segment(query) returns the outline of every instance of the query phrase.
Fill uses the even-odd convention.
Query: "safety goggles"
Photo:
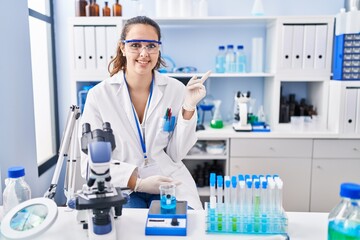
[[[144,49],[150,54],[155,54],[159,52],[161,44],[161,41],[151,40],[146,40],[133,39],[129,40],[122,40],[122,43],[124,43],[126,48],[132,53],[141,53],[143,50]]]

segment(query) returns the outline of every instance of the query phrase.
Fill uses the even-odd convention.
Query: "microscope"
[[[246,132],[252,131],[252,127],[251,124],[248,123],[248,103],[250,100],[250,91],[249,91],[245,93],[239,93],[237,98],[237,102],[239,109],[239,118],[240,116],[239,122],[237,122],[233,123],[233,127],[235,131]]]
[[[96,129],[92,131],[90,124],[84,123],[82,127],[81,148],[82,151],[89,156],[89,173],[87,183],[83,187],[82,191],[78,193],[75,199],[75,209],[86,212],[86,214],[80,214],[80,216],[86,217],[80,220],[87,223],[89,239],[116,239],[115,219],[122,214],[122,205],[126,203],[126,200],[123,196],[120,188],[113,186],[110,182],[111,178],[110,173],[110,166],[111,154],[116,146],[110,123],[106,122],[103,125],[103,129]]]
[[[43,198],[54,199],[63,162],[67,162],[65,175],[64,190],[67,200],[67,204],[69,208],[78,210],[78,219],[88,230],[88,235],[89,239],[116,239],[115,219],[122,214],[122,205],[126,203],[126,199],[123,196],[121,189],[111,184],[110,167],[110,163],[112,152],[116,148],[115,140],[110,123],[106,122],[103,125],[103,129],[96,129],[92,131],[89,123],[84,123],[82,127],[81,150],[89,156],[88,165],[88,172],[87,183],[83,185],[82,189],[75,193],[75,188],[76,168],[80,160],[80,149],[78,137],[78,120],[80,117],[80,111],[78,106],[72,105],[70,108],[59,152],[59,156],[57,162],[54,174],[49,188]]]

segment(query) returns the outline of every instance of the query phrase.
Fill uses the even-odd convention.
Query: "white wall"
[[[29,25],[28,22],[28,10],[27,1],[2,1],[2,8],[7,10],[0,13],[0,76],[1,80],[0,97],[1,108],[0,119],[0,160],[1,184],[4,189],[4,180],[7,176],[7,171],[8,167],[16,165],[21,165],[25,167],[26,175],[25,177],[31,188],[33,196],[38,196],[43,193],[38,183],[40,180],[38,176],[36,156],[35,139],[35,130],[31,68]],[[2,193],[0,199],[0,204],[2,204]]]

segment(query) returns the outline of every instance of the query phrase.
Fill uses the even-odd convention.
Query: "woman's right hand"
[[[159,194],[160,192],[159,187],[160,185],[169,184],[173,184],[178,185],[182,183],[169,177],[162,176],[158,175],[154,175],[143,179],[139,178],[136,180],[136,184],[134,190],[136,192],[143,192],[153,194]]]

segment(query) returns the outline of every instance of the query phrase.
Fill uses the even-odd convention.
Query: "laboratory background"
[[[284,177],[285,210],[298,211],[328,211],[339,201],[338,190],[342,181],[360,182],[360,138],[360,99],[359,68],[354,66],[355,72],[350,72],[348,81],[343,81],[346,76],[341,66],[333,64],[342,47],[334,48],[336,42],[335,17],[351,1],[337,0],[285,0],[262,0],[262,9],[254,12],[254,0],[206,0],[206,10],[200,8],[189,13],[167,12],[176,15],[159,16],[156,0],[119,0],[122,7],[122,18],[126,19],[138,15],[145,15],[155,19],[158,17],[163,36],[162,53],[168,65],[162,72],[185,82],[196,73],[202,74],[209,70],[213,72],[206,84],[208,94],[205,99],[215,104],[216,109],[206,110],[207,101],[198,109],[200,122],[207,129],[198,131],[199,141],[194,149],[194,154],[205,149],[208,153],[203,160],[198,156],[185,159],[198,185],[202,187],[210,184],[198,174],[215,165],[222,175],[255,172],[278,174]],[[43,196],[53,177],[56,165],[51,165],[39,174],[39,161],[37,155],[43,145],[37,146],[35,124],[42,110],[35,106],[34,99],[41,95],[47,95],[51,85],[47,85],[38,93],[33,92],[32,64],[36,60],[30,50],[31,41],[37,41],[29,32],[29,14],[37,14],[29,10],[27,1],[2,1],[3,10],[0,16],[0,74],[1,78],[0,99],[1,103],[0,192],[4,189],[9,166],[23,165],[26,170],[25,178],[31,189],[33,198]],[[59,127],[51,135],[59,141],[65,129],[70,105],[75,104],[82,105],[83,94],[96,83],[106,78],[106,66],[98,69],[89,65],[85,69],[76,58],[79,53],[77,46],[84,47],[88,42],[77,38],[76,32],[80,27],[99,25],[112,29],[114,49],[120,30],[121,20],[103,18],[101,10],[105,5],[105,1],[96,1],[100,8],[100,15],[97,19],[85,17],[76,17],[75,0],[52,1],[55,46],[52,50],[54,58],[49,66],[44,63],[43,70],[47,75],[51,64],[55,64],[56,91],[51,101],[58,109],[54,120]],[[234,100],[238,96],[238,92],[251,94],[247,110],[262,118],[263,124],[253,132],[247,131],[247,125],[234,125]],[[291,56],[295,44],[307,42],[309,49],[322,48],[323,55],[306,66],[296,66],[296,56],[293,63],[287,62],[288,56],[281,59],[287,50]],[[242,69],[226,67],[217,70],[216,59],[222,45],[225,50],[232,44],[235,51],[240,47],[246,59]],[[304,114],[294,114],[292,119],[287,111],[293,102],[302,100],[302,107],[312,107],[313,122],[308,123]],[[62,192],[64,164],[55,201],[60,205],[64,204],[65,198]],[[323,36],[318,43],[309,40],[312,31],[318,31]],[[215,125],[210,128],[210,121],[219,116],[224,126]],[[299,25],[303,30],[294,37],[286,37],[290,30],[293,35]],[[355,116],[352,123],[346,122],[347,114],[352,112]],[[107,3],[112,6],[116,0],[112,0]],[[321,26],[328,26],[322,33]],[[355,21],[360,22],[359,13]],[[332,197],[331,201],[327,201],[328,196]],[[205,199],[209,196],[200,194]]]

